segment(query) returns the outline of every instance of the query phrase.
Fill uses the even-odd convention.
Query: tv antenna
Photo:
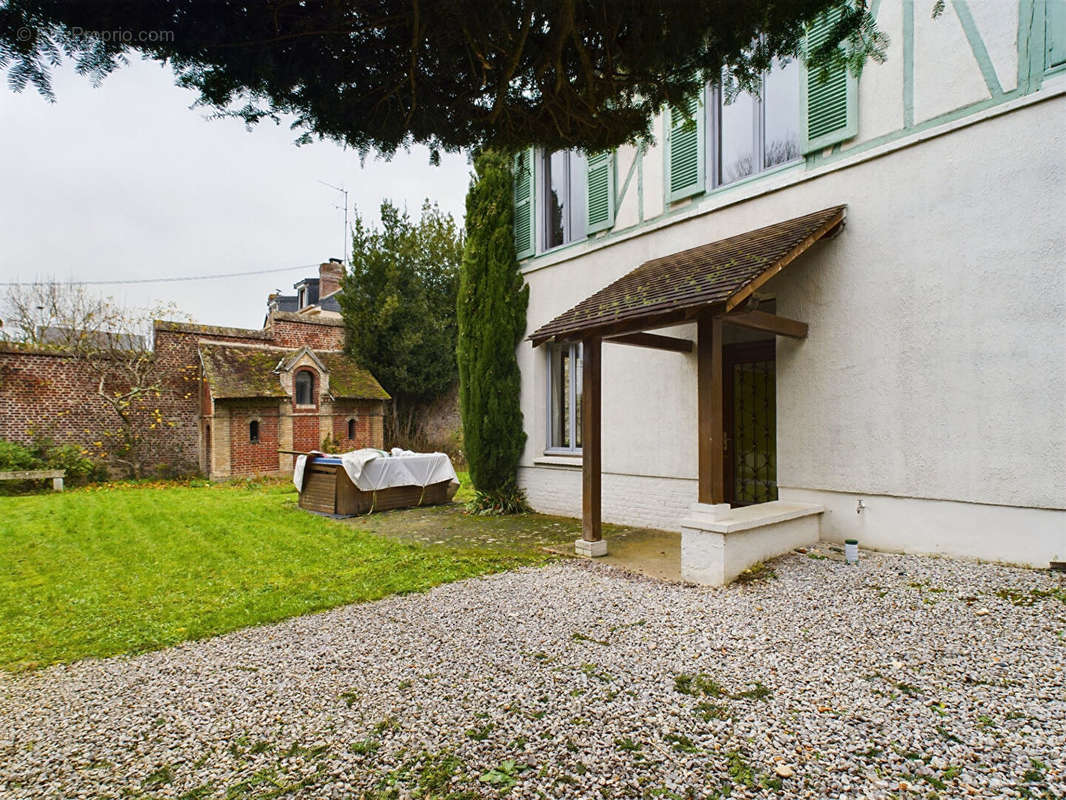
[[[343,207],[344,215],[343,245],[342,256],[345,266],[348,264],[348,251],[350,239],[349,234],[348,207],[349,209],[348,198],[349,191],[343,186],[339,187],[321,180],[318,180],[319,183],[328,187],[342,194],[344,198],[344,205]],[[338,205],[333,207],[340,208]]]

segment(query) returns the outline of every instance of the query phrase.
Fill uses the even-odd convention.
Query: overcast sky
[[[362,167],[358,155],[329,142],[296,147],[294,130],[265,122],[248,131],[239,120],[207,120],[210,109],[191,109],[196,93],[178,88],[168,67],[136,59],[94,88],[67,65],[53,74],[57,103],[49,103],[30,87],[18,95],[0,85],[0,280],[121,280],[208,274],[315,265],[312,269],[241,278],[99,289],[123,303],[144,306],[170,300],[200,323],[260,327],[268,292],[279,287],[291,293],[292,284],[330,257],[342,257],[343,197],[317,181],[348,188],[349,202],[377,223],[379,203],[386,197],[416,213],[427,196],[461,220],[470,170],[464,155],[444,156],[441,167],[431,166],[424,147],[398,154],[391,162],[369,158]]]

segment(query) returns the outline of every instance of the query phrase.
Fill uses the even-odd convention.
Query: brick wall
[[[671,478],[603,473],[602,478],[602,498],[603,520],[607,522],[666,530],[679,531],[681,519],[685,517],[690,506],[696,502],[698,486],[695,479]],[[580,517],[582,512],[582,476],[580,468],[545,466],[519,468],[519,484],[526,494],[531,506],[539,512],[571,517]]]
[[[161,397],[152,399],[151,410],[158,408],[163,422],[148,434],[146,465],[153,467],[163,465],[175,472],[193,472],[200,469],[202,386],[198,347],[200,340],[293,347],[307,346],[321,350],[341,350],[344,343],[344,326],[333,320],[305,320],[298,315],[274,312],[264,330],[255,330],[157,321],[154,333],[156,358],[162,381]],[[63,443],[74,443],[98,453],[93,443],[104,440],[103,433],[116,428],[117,416],[96,394],[97,376],[78,360],[59,354],[26,351],[0,342],[0,438],[29,443],[35,434]],[[297,449],[314,449],[320,445],[318,418],[313,416],[298,424],[302,437],[294,444]],[[234,454],[233,473],[242,470],[240,463],[267,463],[269,457],[262,454],[264,447],[254,453],[235,454],[226,441],[227,457]],[[275,410],[272,448],[276,459],[278,434]],[[246,429],[234,436],[233,448],[248,436]]]
[[[382,416],[383,404],[379,401],[366,401],[359,403],[335,403],[333,410],[333,437],[339,444],[344,452],[366,447],[383,448],[383,420]],[[355,418],[355,438],[348,438],[348,420]]]
[[[271,315],[268,325],[273,345],[281,347],[296,347],[307,346],[316,350],[342,350],[344,346],[345,333],[343,324],[335,320],[323,320],[305,317],[294,313],[282,312],[275,312]]]
[[[232,475],[243,475],[279,471],[279,414],[277,402],[253,404],[228,404],[230,411],[230,470]],[[258,443],[253,443],[250,438],[250,424],[253,420],[259,422]]]
[[[117,424],[117,417],[107,403],[95,395],[97,378],[87,365],[68,356],[22,350],[0,343],[0,438],[27,444],[37,435],[90,448]]]
[[[293,415],[293,450],[304,452],[320,449],[322,437],[320,433],[319,418],[317,412],[310,412]]]

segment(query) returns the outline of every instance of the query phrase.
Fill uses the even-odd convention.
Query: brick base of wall
[[[602,477],[602,519],[606,522],[680,532],[680,522],[697,498],[697,480],[688,479],[638,476],[604,473]],[[582,471],[571,467],[535,466],[519,468],[518,480],[532,507],[538,512],[579,518],[582,513]]]

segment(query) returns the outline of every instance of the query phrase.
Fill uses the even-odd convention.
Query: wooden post
[[[587,541],[598,542],[602,539],[601,519],[601,339],[597,337],[583,340],[582,395],[582,498],[583,507],[582,538]]]
[[[709,504],[725,503],[724,466],[725,442],[724,438],[722,324],[721,318],[705,314],[698,319],[697,381],[698,385],[698,502]]]

